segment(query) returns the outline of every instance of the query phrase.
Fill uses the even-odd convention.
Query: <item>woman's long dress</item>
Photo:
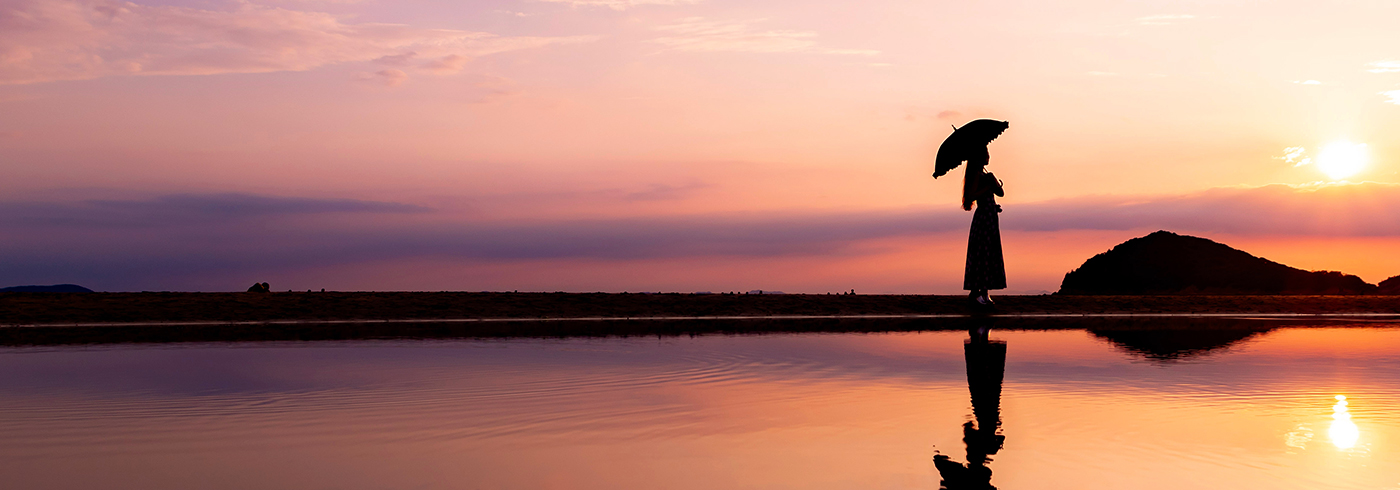
[[[998,214],[1002,209],[995,202],[994,195],[989,191],[977,198],[969,237],[963,289],[971,291],[999,289],[1006,289],[1005,269],[1000,238]],[[982,179],[996,179],[990,174],[983,174]],[[991,189],[990,184],[981,187]]]

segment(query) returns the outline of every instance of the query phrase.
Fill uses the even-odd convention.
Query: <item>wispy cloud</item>
[[[764,19],[742,21],[720,20],[709,20],[697,17],[683,19],[677,23],[656,27],[671,35],[652,40],[673,50],[707,52],[793,53],[810,53],[844,55],[877,55],[880,51],[859,49],[832,49],[819,46],[817,40],[818,34],[813,31],[785,30],[764,30],[754,26]]]
[[[0,218],[0,222],[12,224],[67,226],[84,226],[100,223],[106,226],[123,226],[180,228],[215,226],[252,219],[263,219],[280,216],[302,216],[344,213],[359,214],[413,214],[431,212],[430,208],[409,204],[349,199],[330,199],[272,196],[237,193],[213,194],[174,194],[135,200],[91,200],[73,203],[0,203],[0,209],[10,215]]]
[[[386,69],[371,73],[363,73],[358,78],[363,81],[370,81],[380,83],[386,86],[393,87],[398,86],[408,79],[407,73],[401,70],[395,69]]]
[[[1313,80],[1309,79],[1310,80],[1296,80],[1291,83],[1297,84],[1306,85],[1320,85],[1323,83],[1317,80]]]
[[[674,5],[691,4],[698,3],[698,0],[539,0],[546,2],[568,4],[575,7],[604,7],[616,10],[624,10],[645,5],[657,5],[661,6]]]
[[[383,56],[372,60],[375,63],[391,66],[409,66],[413,59],[418,54],[415,52],[408,52],[400,54]]]
[[[425,29],[397,24],[349,24],[328,13],[284,9],[242,2],[233,10],[209,10],[161,5],[153,6],[105,0],[13,0],[0,6],[0,84],[18,84],[130,75],[198,75],[306,70],[331,64],[376,60],[385,64],[408,63],[413,56],[443,57],[453,55],[473,57],[564,42],[586,41],[592,38],[503,37],[488,33],[442,29]]]
[[[471,59],[460,55],[452,54],[434,60],[424,65],[424,68],[438,74],[448,74],[457,72],[462,70]]]
[[[1400,90],[1392,90],[1380,92],[1380,94],[1387,97],[1388,99],[1386,102],[1393,104],[1400,105]]]
[[[687,197],[697,191],[707,188],[712,187],[712,185],[699,182],[694,182],[681,185],[657,184],[653,184],[644,190],[628,193],[624,198],[629,201],[649,201],[672,200],[682,199]]]
[[[1305,147],[1286,147],[1283,155],[1275,158],[1283,160],[1287,163],[1292,164],[1294,167],[1298,167],[1310,164],[1313,160],[1307,156]]]
[[[1246,234],[1348,236],[1400,236],[1400,217],[1384,210],[1392,206],[1400,206],[1400,184],[1363,183],[1359,184],[1322,184],[1302,186],[1276,185],[1247,188],[1222,188],[1181,196],[1168,196],[1142,200],[1123,198],[1080,198],[1030,204],[1010,215],[1004,214],[1003,225],[1011,229],[1048,231],[1070,229],[1121,230],[1155,228],[1187,232],[1208,232]]]
[[[1155,79],[1168,77],[1168,75],[1159,73],[1129,73],[1105,71],[1089,71],[1084,74],[1093,77],[1113,78],[1132,79]]]
[[[1136,22],[1142,25],[1169,25],[1191,20],[1196,18],[1196,16],[1187,14],[1161,14],[1157,15],[1146,16],[1137,18]]]
[[[1367,64],[1368,68],[1367,71],[1374,73],[1393,73],[1400,72],[1400,60],[1383,60]]]

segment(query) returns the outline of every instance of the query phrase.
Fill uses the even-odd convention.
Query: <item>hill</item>
[[[1388,295],[1400,295],[1400,274],[1381,281],[1378,285],[1379,288],[1378,293]]]
[[[1367,283],[1356,276],[1333,271],[1305,271],[1268,260],[1208,239],[1159,231],[1143,237],[1131,239],[1089,259],[1078,268],[1066,274],[1058,294],[1085,295],[1165,295],[1197,294],[1254,295],[1337,295],[1378,294],[1378,286]]]
[[[89,293],[94,292],[87,288],[73,284],[60,284],[56,285],[44,286],[35,285],[17,286],[0,288],[0,292],[41,292],[64,293]]]

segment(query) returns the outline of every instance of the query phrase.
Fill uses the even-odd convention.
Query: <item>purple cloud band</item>
[[[518,222],[461,222],[428,208],[400,203],[258,196],[242,194],[180,194],[144,200],[107,200],[70,203],[0,202],[0,284],[75,282],[113,289],[150,288],[171,277],[216,276],[264,270],[284,270],[410,258],[437,258],[499,262],[550,259],[634,260],[697,257],[769,257],[855,254],[853,245],[870,240],[964,230],[971,214],[955,209],[912,208],[892,211],[768,217],[741,216]],[[1282,186],[1213,190],[1192,195],[1141,200],[1102,197],[1007,205],[1002,217],[1003,230],[1021,231],[1165,229],[1186,233],[1369,236],[1400,236],[1400,216],[1390,211],[1400,207],[1400,186],[1385,183],[1305,188]]]

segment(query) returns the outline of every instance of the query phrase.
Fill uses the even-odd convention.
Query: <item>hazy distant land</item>
[[[722,332],[914,330],[964,328],[978,322],[1036,321],[1032,328],[1047,328],[1046,316],[1065,326],[1074,326],[1075,318],[1112,316],[1161,317],[1192,315],[1400,315],[1399,279],[1393,278],[1377,286],[1343,273],[1304,271],[1263,259],[1216,242],[1162,231],[1126,242],[1092,258],[1066,276],[1059,294],[1032,296],[996,296],[996,310],[974,309],[963,295],[758,294],[438,292],[61,293],[28,291],[86,290],[73,285],[23,287],[17,292],[0,292],[0,328],[0,345],[150,341],[288,340],[371,338],[688,334]],[[265,283],[249,291],[267,291]]]
[[[28,325],[151,322],[231,322],[381,320],[619,318],[658,317],[725,317],[900,315],[962,315],[970,312],[965,295],[692,294],[428,292],[284,292],[276,293],[94,293],[80,294],[0,293],[0,325]],[[1037,296],[997,296],[997,315],[1053,314],[1268,313],[1329,314],[1344,313],[1400,313],[1400,296],[1352,295],[1330,296],[1259,296],[1237,295],[1107,296],[1041,295]]]

